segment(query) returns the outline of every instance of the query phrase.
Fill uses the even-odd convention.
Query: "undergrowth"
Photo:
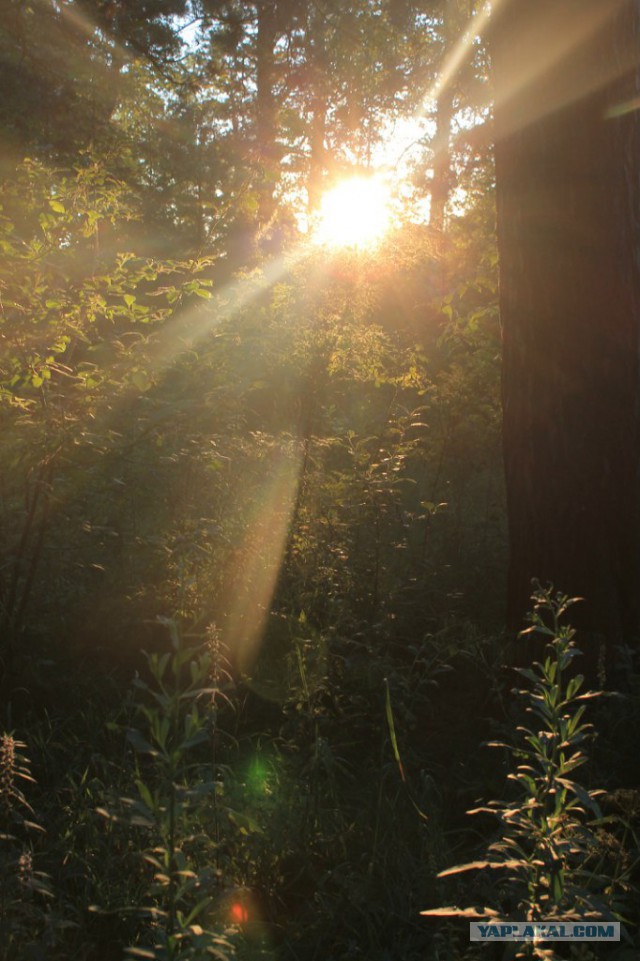
[[[254,671],[232,681],[216,629],[195,636],[181,630],[179,619],[162,621],[164,637],[140,664],[133,685],[122,694],[89,700],[75,687],[73,708],[23,716],[21,734],[5,734],[2,742],[1,957],[16,961],[122,961],[126,957],[198,961],[205,958],[284,961],[457,961],[479,955],[456,924],[456,913],[531,919],[612,917],[633,928],[638,819],[632,786],[607,783],[606,794],[592,787],[594,733],[585,710],[600,700],[575,672],[579,657],[572,630],[561,623],[569,602],[544,591],[536,595],[531,630],[549,645],[541,661],[518,672],[522,687],[510,698],[498,678],[501,644],[461,624],[452,624],[411,644],[363,630],[351,636],[322,633],[304,617],[280,619],[288,634]],[[419,914],[424,904],[438,904],[443,885],[451,885],[462,908],[432,909],[443,918],[438,927]],[[505,764],[510,772],[503,798],[477,806],[478,796],[500,798]],[[495,744],[484,760],[476,748],[482,739]],[[474,829],[462,816],[471,803],[476,812]],[[63,677],[55,705],[65,701]]]
[[[584,677],[576,673],[574,661],[582,654],[575,645],[575,631],[561,621],[574,600],[540,587],[533,596],[532,624],[523,634],[533,633],[546,642],[546,655],[530,667],[514,669],[529,686],[513,691],[522,709],[522,721],[512,726],[509,742],[492,742],[488,746],[504,751],[510,768],[508,778],[511,788],[506,799],[492,801],[467,813],[491,815],[499,819],[499,836],[489,845],[483,858],[441,871],[439,877],[461,879],[470,872],[481,872],[479,881],[465,886],[475,896],[473,906],[436,908],[421,912],[428,917],[481,919],[485,921],[556,922],[626,921],[638,893],[632,879],[634,865],[619,840],[620,819],[603,813],[601,805],[605,791],[588,787],[576,778],[576,772],[589,763],[588,748],[595,735],[594,727],[584,719],[588,703],[602,693],[584,690]],[[530,941],[507,946],[505,957],[552,959],[565,956],[554,944]],[[637,838],[627,829],[625,840],[638,850]]]

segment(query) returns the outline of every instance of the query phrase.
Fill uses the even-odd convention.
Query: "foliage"
[[[46,874],[36,868],[34,835],[43,830],[39,824],[23,790],[26,784],[33,783],[29,761],[23,751],[26,745],[11,733],[3,733],[0,737],[0,927],[2,934],[0,952],[3,958],[10,958],[27,945],[41,950],[46,943],[55,939],[55,919],[49,908],[52,892],[49,879]]]
[[[186,645],[176,621],[167,621],[166,627],[171,639],[171,651],[148,655],[150,682],[136,679],[139,696],[138,710],[144,721],[144,729],[130,728],[127,737],[140,759],[136,764],[136,797],[120,799],[121,814],[99,809],[107,819],[115,818],[146,837],[145,862],[151,870],[151,880],[143,903],[138,909],[141,916],[148,918],[149,934],[142,937],[140,945],[129,949],[128,954],[134,957],[172,961],[177,958],[227,958],[231,949],[228,940],[206,927],[218,880],[216,843],[202,823],[202,809],[212,803],[215,810],[218,785],[215,766],[194,762],[191,757],[195,748],[216,738],[215,703],[220,694],[214,674],[215,652],[211,646],[198,650]]]
[[[435,85],[473,11],[467,0],[356,0],[352,3],[224,0],[9,2],[0,48],[2,160],[0,195],[0,687],[4,728],[21,731],[33,761],[34,781],[21,743],[8,733],[2,742],[1,953],[15,961],[118,961],[127,957],[375,961],[457,960],[464,950],[427,930],[418,908],[437,901],[439,866],[472,857],[490,829],[468,830],[461,814],[479,795],[499,797],[500,759],[481,764],[476,748],[511,707],[500,676],[506,540],[501,466],[500,361],[493,167],[486,139],[487,53],[478,39],[443,89]],[[630,766],[640,714],[634,694],[609,719],[618,758],[595,755],[612,795],[596,799],[566,768],[583,760],[555,737],[585,694],[572,675],[573,640],[553,625],[552,653],[530,673],[529,721],[506,749],[520,794],[492,806],[505,830],[486,860],[508,866],[483,901],[564,910],[577,891],[594,909],[631,889],[639,811]],[[378,165],[395,166],[397,222],[377,250],[319,248],[302,229],[326,182]],[[428,225],[427,194],[435,192],[437,159],[444,214]],[[624,814],[625,824],[594,815],[596,804]],[[576,720],[567,740],[590,736],[588,726]],[[403,181],[410,164],[417,170],[413,189]]]
[[[13,181],[4,185],[0,198],[0,246],[4,254],[0,275],[2,351],[0,358],[0,403],[2,407],[3,521],[5,531],[0,589],[3,643],[9,668],[28,615],[37,573],[55,529],[54,517],[99,458],[112,453],[122,435],[119,408],[124,398],[142,398],[159,370],[154,329],[169,320],[193,295],[208,298],[210,280],[196,278],[205,262],[159,262],[117,250],[126,223],[136,216],[128,189],[108,173],[101,163],[86,158],[72,173],[51,170],[38,162],[24,162]]]
[[[533,596],[532,626],[522,634],[534,633],[546,640],[546,657],[529,668],[515,668],[532,687],[514,692],[525,706],[526,722],[516,727],[517,740],[513,744],[493,743],[488,746],[506,749],[514,770],[507,776],[516,785],[517,795],[513,800],[492,802],[486,807],[474,809],[470,814],[491,813],[501,820],[501,837],[487,848],[487,858],[444,870],[439,877],[448,877],[479,870],[499,874],[489,907],[432,909],[422,914],[444,917],[512,918],[524,921],[539,921],[601,919],[620,920],[622,908],[632,891],[630,872],[621,865],[614,875],[603,869],[604,842],[600,831],[606,823],[598,799],[605,792],[587,788],[574,779],[574,772],[589,761],[584,747],[593,736],[592,726],[583,720],[588,701],[599,693],[582,691],[584,678],[573,670],[573,660],[581,654],[574,642],[575,631],[560,621],[574,601],[541,587]],[[528,943],[520,956],[553,957],[547,948]]]

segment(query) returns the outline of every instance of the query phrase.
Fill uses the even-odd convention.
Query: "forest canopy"
[[[636,780],[638,585],[637,157],[638,3],[551,2],[443,0],[4,0],[0,41],[0,709],[0,958],[105,961],[120,958],[458,961],[480,957],[456,917],[507,917],[622,920],[632,945],[639,801]],[[625,693],[589,708],[601,740],[582,718],[586,700],[622,686]],[[470,827],[464,812],[483,796],[494,816]],[[476,907],[439,908],[451,898]]]

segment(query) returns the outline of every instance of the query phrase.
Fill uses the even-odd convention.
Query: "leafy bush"
[[[490,813],[501,820],[501,836],[488,847],[486,858],[444,870],[439,877],[453,877],[472,871],[482,871],[500,878],[489,886],[491,905],[471,908],[445,907],[422,912],[426,915],[443,917],[510,918],[523,921],[584,920],[621,920],[625,897],[630,893],[629,869],[614,874],[601,872],[603,845],[601,831],[606,822],[598,800],[604,792],[587,788],[575,779],[575,772],[589,760],[584,747],[594,735],[593,726],[583,720],[588,701],[600,693],[583,691],[584,678],[573,671],[574,661],[580,654],[574,642],[575,630],[559,623],[573,601],[547,588],[535,591],[531,626],[524,634],[533,632],[546,640],[546,657],[529,668],[515,669],[532,687],[514,692],[525,708],[526,722],[515,727],[513,742],[489,745],[506,751],[513,771],[507,776],[517,789],[514,799],[493,801],[468,813]],[[550,957],[548,950],[533,944],[524,947],[522,956]]]
[[[193,758],[193,750],[214,737],[215,701],[219,695],[215,674],[215,652],[209,644],[199,650],[186,644],[176,621],[165,621],[171,640],[171,650],[147,656],[150,680],[135,679],[140,696],[138,710],[144,725],[128,730],[128,740],[141,759],[136,765],[135,796],[120,799],[118,812],[101,809],[103,815],[129,826],[145,839],[142,855],[152,875],[141,905],[125,907],[148,919],[148,931],[142,935],[140,945],[127,949],[131,957],[171,961],[214,957],[224,961],[232,951],[229,940],[206,925],[215,903],[219,876],[216,866],[216,827],[203,819],[209,798],[214,798],[218,787],[214,766]]]

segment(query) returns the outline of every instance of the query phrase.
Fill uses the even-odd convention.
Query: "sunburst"
[[[334,248],[370,248],[378,244],[389,228],[391,221],[388,188],[380,178],[360,176],[343,180],[325,194],[321,202],[316,225],[313,231],[313,239],[319,244]]]

